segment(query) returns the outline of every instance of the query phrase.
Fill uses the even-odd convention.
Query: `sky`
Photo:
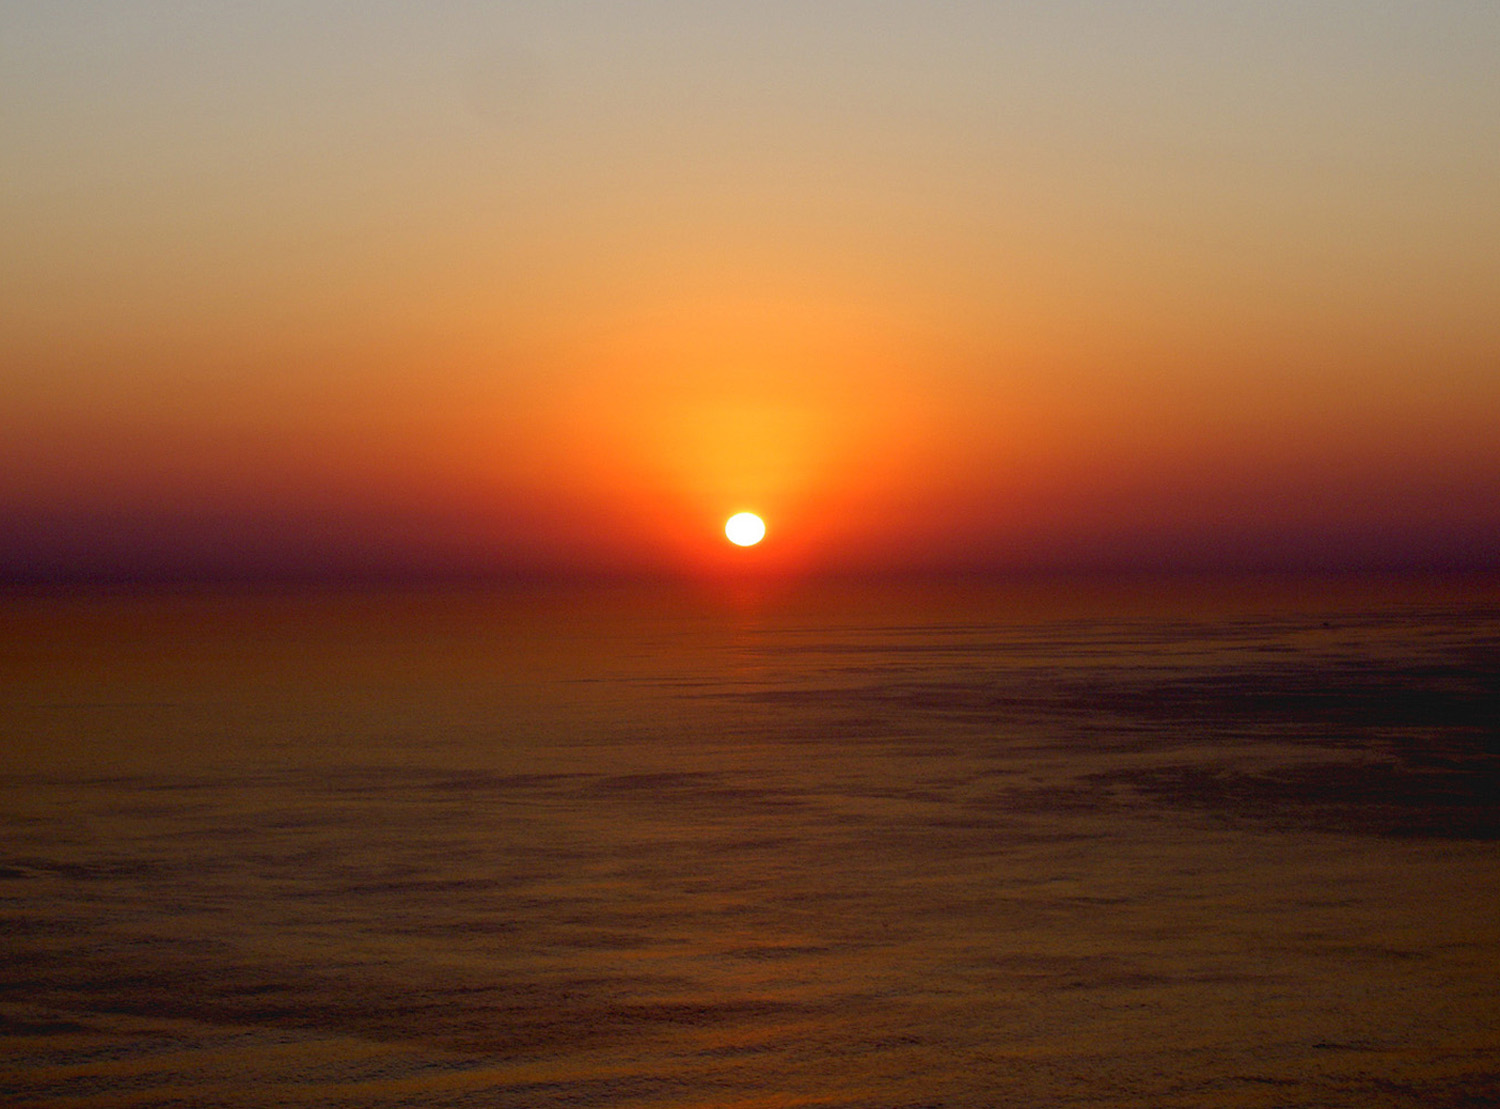
[[[27,3],[6,0],[0,17],[0,579],[366,574],[593,575],[948,571],[1500,568],[1500,6],[1488,1],[844,2]],[[723,519],[748,508],[767,519],[767,541],[745,551],[724,542]]]

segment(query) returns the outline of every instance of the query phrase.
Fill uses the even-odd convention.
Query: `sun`
[[[726,537],[733,543],[742,547],[752,546],[760,542],[767,531],[763,520],[753,513],[741,512],[729,518],[724,529]]]

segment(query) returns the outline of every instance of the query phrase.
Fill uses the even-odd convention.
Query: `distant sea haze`
[[[821,590],[626,587],[447,590],[37,592],[7,598],[0,648],[0,1092],[25,1106],[791,1107],[1204,1106],[1421,1107],[1500,1104],[1500,586],[1387,580],[1332,589],[1293,580],[1269,588],[852,586]]]

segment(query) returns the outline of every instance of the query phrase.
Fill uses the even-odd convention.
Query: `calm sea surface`
[[[1500,1103],[1500,588],[1367,585],[1356,588],[846,588],[799,592],[617,589],[283,596],[209,594],[11,597],[0,610],[0,1102],[41,1106],[821,1106],[1486,1106]]]

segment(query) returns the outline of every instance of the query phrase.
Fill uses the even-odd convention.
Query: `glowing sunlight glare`
[[[766,530],[764,522],[756,514],[741,511],[728,519],[724,529],[726,537],[733,543],[742,547],[753,546],[763,540]]]

